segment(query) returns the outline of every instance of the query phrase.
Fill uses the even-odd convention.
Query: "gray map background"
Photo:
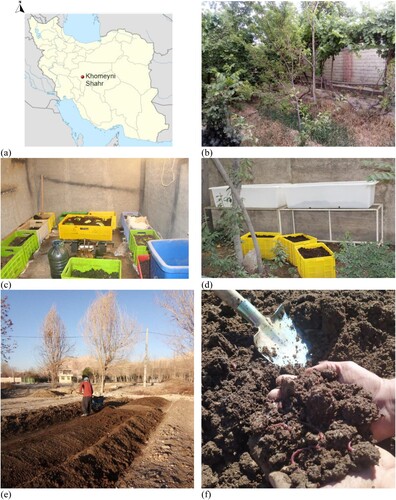
[[[30,34],[28,21],[31,15],[25,15],[25,146],[76,146],[72,137],[70,128],[64,123],[56,106],[57,98],[52,81],[43,75],[38,66],[38,62],[42,55],[41,51],[37,48]],[[110,31],[116,29],[124,29],[129,32],[138,34],[148,42],[154,43],[154,57],[150,66],[152,86],[158,89],[158,94],[153,102],[159,113],[165,115],[169,129],[160,133],[158,137],[159,142],[172,140],[172,16],[165,14],[108,14],[98,15],[100,22],[100,33],[103,37]],[[62,27],[65,19],[65,15],[53,14],[48,15],[35,14],[33,15],[39,22],[47,22],[54,17],[59,17],[59,22]],[[107,146],[114,146],[119,145],[115,136]]]

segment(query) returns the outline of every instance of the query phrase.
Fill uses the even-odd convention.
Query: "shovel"
[[[231,290],[219,290],[214,292],[220,299],[247,320],[257,327],[257,331],[254,335],[254,344],[263,357],[272,363],[279,366],[292,365],[298,364],[305,365],[309,357],[309,348],[297,332],[292,321],[286,314],[283,304],[279,306],[275,312],[271,317],[262,315],[250,302],[242,297],[238,292]]]

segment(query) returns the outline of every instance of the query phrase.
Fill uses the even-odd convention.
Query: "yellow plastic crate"
[[[311,243],[307,246],[303,244],[297,247],[296,248],[296,253],[298,257],[297,264],[299,275],[303,278],[336,278],[336,264],[334,254],[323,242],[319,242],[315,244]],[[300,250],[305,248],[308,249],[322,248],[326,250],[329,255],[327,256],[309,258],[305,258],[301,255]]]
[[[42,217],[40,218],[45,219],[48,221],[48,228],[50,234],[52,230],[52,229],[55,225],[56,218],[54,212],[39,212],[35,215]]]
[[[113,230],[116,228],[116,212],[112,211],[91,211],[87,214],[97,217],[102,217],[107,219],[107,218],[111,217],[112,219],[111,226]]]
[[[58,225],[60,239],[68,240],[83,239],[87,239],[97,241],[111,241],[113,234],[112,224],[105,226],[94,226],[82,225],[68,224],[68,220],[75,217],[76,214],[72,215],[67,215]],[[108,220],[110,217],[99,217],[103,220]]]
[[[277,242],[280,235],[280,233],[276,232],[255,232],[260,250],[262,258],[272,260],[275,258],[275,254],[273,253],[273,249]],[[254,248],[252,237],[250,232],[241,236],[241,241],[242,251],[244,255],[245,255]]]
[[[303,233],[294,233],[292,234],[281,235],[279,238],[279,241],[284,248],[287,254],[287,258],[289,262],[296,266],[297,266],[297,260],[296,247],[303,245],[308,246],[312,243],[317,243],[317,238],[307,235]],[[301,236],[306,238],[306,241],[301,241],[295,242],[288,240],[287,237],[298,237]]]

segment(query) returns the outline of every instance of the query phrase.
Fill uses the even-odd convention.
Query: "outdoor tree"
[[[66,329],[64,323],[58,314],[55,306],[53,306],[44,319],[41,329],[41,343],[40,352],[42,363],[50,376],[51,382],[51,386],[54,387],[57,383],[59,371],[64,363],[65,359],[72,349],[72,346],[70,345],[66,336]]]
[[[194,343],[194,296],[193,291],[187,290],[169,290],[161,292],[161,294],[157,300],[159,305],[167,311],[178,327],[170,341],[171,346],[175,353],[179,355],[185,355],[188,353],[193,351]]]
[[[16,342],[12,340],[11,334],[13,326],[13,323],[9,316],[10,307],[8,302],[8,298],[9,297],[5,296],[1,298],[1,360],[7,362],[9,359],[11,353],[15,350],[16,346]]]
[[[296,114],[298,129],[302,128],[301,97],[296,85],[298,79],[302,77],[310,67],[309,57],[309,51],[303,41],[302,36],[302,29],[297,10],[291,2],[282,2],[278,5],[272,2],[267,5],[256,4],[256,9],[259,15],[257,22],[260,38],[254,49],[256,59],[260,60],[264,70],[261,77],[262,83],[263,107],[279,106],[284,109],[291,105]]]
[[[138,337],[138,327],[136,321],[120,310],[114,292],[110,292],[100,296],[90,305],[82,321],[82,329],[84,338],[97,362],[101,384],[100,391],[103,395],[105,384],[106,376],[110,367],[116,362],[126,357],[137,341]]]

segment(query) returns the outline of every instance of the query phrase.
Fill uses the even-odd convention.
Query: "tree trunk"
[[[237,219],[235,217],[233,224],[234,225],[232,233],[233,233],[233,243],[235,254],[238,262],[242,267],[243,263],[243,255],[240,237],[240,230]],[[232,162],[233,176],[235,180],[238,173],[240,160],[235,158]],[[241,186],[241,181],[233,184],[240,198]],[[238,204],[235,198],[232,196],[232,204],[233,208],[237,208]]]
[[[100,377],[100,395],[103,395],[104,393],[105,382],[106,374],[103,372]]]
[[[318,6],[318,2],[316,2],[313,9],[312,16],[311,28],[312,30],[312,41],[311,39],[312,47],[312,93],[313,101],[316,105],[317,100],[316,99],[316,58],[315,35],[315,21],[316,11]]]
[[[331,65],[330,82],[331,88],[332,90],[333,84],[333,74],[334,64],[335,56],[334,55],[332,56]]]
[[[259,273],[262,274],[264,270],[260,250],[256,236],[255,231],[248,213],[244,205],[224,167],[218,159],[212,157],[212,160],[218,171],[226,183],[230,188],[233,196],[237,202],[242,211],[243,216],[246,223],[249,231],[251,235],[255,250],[258,270]]]

